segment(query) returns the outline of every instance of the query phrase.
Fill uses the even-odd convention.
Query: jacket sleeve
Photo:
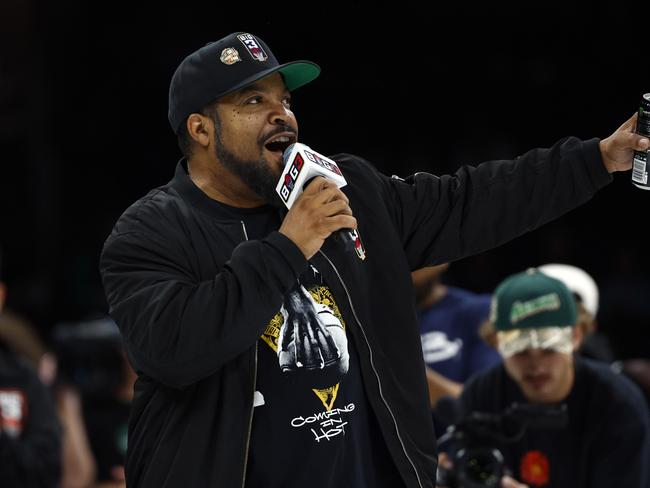
[[[396,178],[382,178],[382,185],[389,211],[400,235],[411,269],[438,263],[449,262],[493,248],[556,218],[590,199],[596,191],[612,180],[602,161],[597,138],[585,142],[575,138],[567,138],[546,149],[534,149],[513,160],[488,161],[475,167],[463,166],[455,174],[438,177],[427,173],[418,173],[404,180]]]
[[[21,388],[27,399],[27,415],[21,436],[14,438],[7,435],[0,426],[0,482],[1,486],[58,486],[61,473],[61,429],[50,393],[40,381],[35,372],[30,372],[25,383]]]
[[[128,353],[136,369],[169,386],[180,388],[198,381],[217,371],[220,367],[254,345],[268,322],[281,308],[283,297],[307,265],[307,261],[298,247],[282,233],[274,232],[262,240],[245,241],[237,246],[221,271],[208,281],[197,281],[184,267],[182,249],[169,240],[137,232],[112,235],[105,244],[100,263],[100,269],[111,314],[121,330]]]

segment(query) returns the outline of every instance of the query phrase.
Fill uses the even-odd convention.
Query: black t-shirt
[[[637,387],[626,378],[613,372],[605,365],[575,355],[575,383],[565,402],[568,410],[568,425],[562,429],[529,428],[519,442],[509,444],[491,444],[501,449],[507,465],[515,478],[533,487],[558,488],[648,488],[648,466],[650,459],[650,436],[647,406]],[[522,403],[527,402],[518,387],[501,364],[472,379],[466,384],[461,399],[464,411],[500,413],[515,402]]]
[[[388,452],[374,414],[368,403],[359,368],[357,352],[350,334],[350,317],[343,317],[333,293],[316,268],[312,264],[285,298],[283,306],[270,322],[259,340],[255,402],[247,468],[246,488],[367,488],[398,488],[404,485]],[[258,239],[279,228],[281,221],[279,212],[271,207],[252,209],[237,209],[223,205],[224,210],[233,218],[243,221],[248,239]]]

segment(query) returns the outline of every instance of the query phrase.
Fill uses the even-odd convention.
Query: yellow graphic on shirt
[[[339,389],[339,381],[347,372],[349,365],[349,358],[345,322],[329,288],[321,285],[311,286],[309,290],[299,284],[285,296],[283,307],[271,320],[260,338],[278,355],[279,365],[283,373],[301,376],[314,386],[312,390],[329,412],[333,408]]]
[[[318,397],[321,401],[325,407],[328,412],[333,408],[338,392],[340,383],[337,383],[335,386],[323,389],[311,389]]]
[[[269,323],[262,334],[261,339],[265,342],[277,353],[278,347],[278,341],[280,330],[282,326],[284,320],[282,315],[279,311]]]

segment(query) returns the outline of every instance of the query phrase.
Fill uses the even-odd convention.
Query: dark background
[[[409,4],[302,3],[300,8],[281,2],[177,2],[166,8],[160,4],[68,1],[48,2],[2,0],[0,7],[0,244],[3,250],[4,279],[9,285],[9,307],[29,317],[46,337],[56,322],[90,318],[107,312],[96,265],[102,244],[121,211],[150,189],[169,181],[180,153],[166,117],[168,83],[181,58],[208,42],[240,29],[263,37],[281,62],[309,58],[323,67],[321,78],[294,93],[294,108],[301,127],[301,140],[322,153],[349,152],[363,156],[387,174],[407,175],[415,171],[454,172],[460,165],[514,157],[533,147],[546,147],[565,136],[606,137],[637,110],[641,94],[650,91],[648,15],[624,2],[544,2],[538,6],[500,4],[474,5],[465,2]],[[489,291],[507,275],[544,262],[566,262],[585,268],[601,286],[600,328],[609,336],[619,357],[649,356],[650,294],[647,234],[650,194],[633,187],[626,172],[586,204],[548,225],[499,248],[452,264],[445,280],[478,291]]]

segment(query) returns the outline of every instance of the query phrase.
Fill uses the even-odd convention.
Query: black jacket
[[[244,484],[256,372],[256,344],[267,323],[279,311],[285,294],[308,265],[302,253],[287,237],[275,231],[262,240],[248,240],[242,222],[214,219],[217,205],[194,185],[180,163],[173,180],[137,201],[120,218],[104,246],[100,266],[111,314],[122,331],[129,356],[139,375],[131,420],[126,470],[129,487],[240,487]],[[552,219],[588,200],[596,190],[612,180],[601,160],[597,139],[585,142],[570,137],[549,149],[536,149],[513,161],[490,162],[476,167],[463,167],[453,176],[438,177],[421,172],[405,180],[383,176],[364,160],[350,155],[335,156],[348,183],[344,189],[356,218],[367,257],[364,261],[328,239],[313,261],[344,307],[343,314],[354,314],[360,330],[350,330],[360,355],[361,371],[369,399],[398,468],[408,487],[433,487],[435,478],[435,445],[409,271],[425,265],[451,261],[497,246]]]

